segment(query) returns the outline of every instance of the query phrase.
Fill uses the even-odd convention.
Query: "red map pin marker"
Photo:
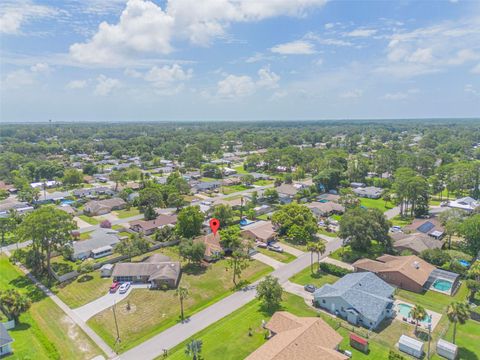
[[[218,219],[214,218],[212,218],[209,223],[211,229],[214,234],[215,236],[220,226],[220,223]]]

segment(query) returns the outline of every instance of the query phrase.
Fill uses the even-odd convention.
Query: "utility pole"
[[[241,207],[240,212],[241,210],[240,218],[240,222],[243,218],[243,208],[244,200],[242,195],[241,197]]]
[[[427,360],[431,359],[430,358],[430,351],[431,335],[431,317],[428,325],[428,343]]]
[[[116,303],[114,300],[114,304],[112,308],[113,310],[114,319],[116,328],[116,333],[117,335],[114,346],[115,344],[115,347],[117,343],[121,342],[118,325],[116,314]]]

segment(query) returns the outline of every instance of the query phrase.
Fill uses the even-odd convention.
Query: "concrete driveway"
[[[282,285],[285,291],[299,296],[303,298],[310,304],[312,304],[313,298],[313,294],[309,292],[306,291],[302,285],[296,284],[289,281],[287,281]]]
[[[253,255],[252,258],[256,260],[266,264],[270,266],[274,269],[277,269],[283,265],[285,264],[283,263],[259,252]]]
[[[90,318],[102,311],[111,307],[116,303],[118,303],[124,299],[130,294],[133,289],[148,288],[150,284],[133,284],[126,293],[122,294],[117,291],[116,293],[112,294],[108,293],[101,297],[87,304],[73,310],[82,320],[86,322]]]

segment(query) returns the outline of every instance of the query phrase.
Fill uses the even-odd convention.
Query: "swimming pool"
[[[412,308],[412,306],[407,304],[401,303],[400,302],[397,306],[398,311],[402,316],[406,318],[410,318],[410,312]],[[427,322],[431,321],[430,317],[427,313],[426,317],[420,322]]]
[[[470,262],[462,259],[463,260],[458,260],[458,261],[462,266],[467,268],[470,267],[471,263],[470,265]]]
[[[442,279],[438,279],[432,284],[433,288],[440,291],[447,291],[451,290],[452,286],[452,283],[449,281]]]

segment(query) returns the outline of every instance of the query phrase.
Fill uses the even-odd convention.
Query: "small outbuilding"
[[[350,346],[364,353],[368,353],[369,349],[369,345],[368,340],[365,339],[359,336],[354,333],[350,333],[349,339],[350,341]]]
[[[420,341],[405,335],[402,335],[399,340],[397,345],[399,350],[417,358],[421,358],[423,356],[424,350],[423,352],[424,343]]]
[[[438,355],[450,360],[454,360],[457,358],[458,352],[458,346],[452,343],[442,339],[439,339],[437,343],[436,350],[436,351]]]
[[[101,276],[102,277],[109,277],[113,274],[112,273],[114,266],[113,264],[105,264],[100,268]]]
[[[0,357],[3,357],[4,355],[11,354],[12,350],[11,345],[13,341],[12,337],[10,336],[6,328],[3,323],[0,323]]]

